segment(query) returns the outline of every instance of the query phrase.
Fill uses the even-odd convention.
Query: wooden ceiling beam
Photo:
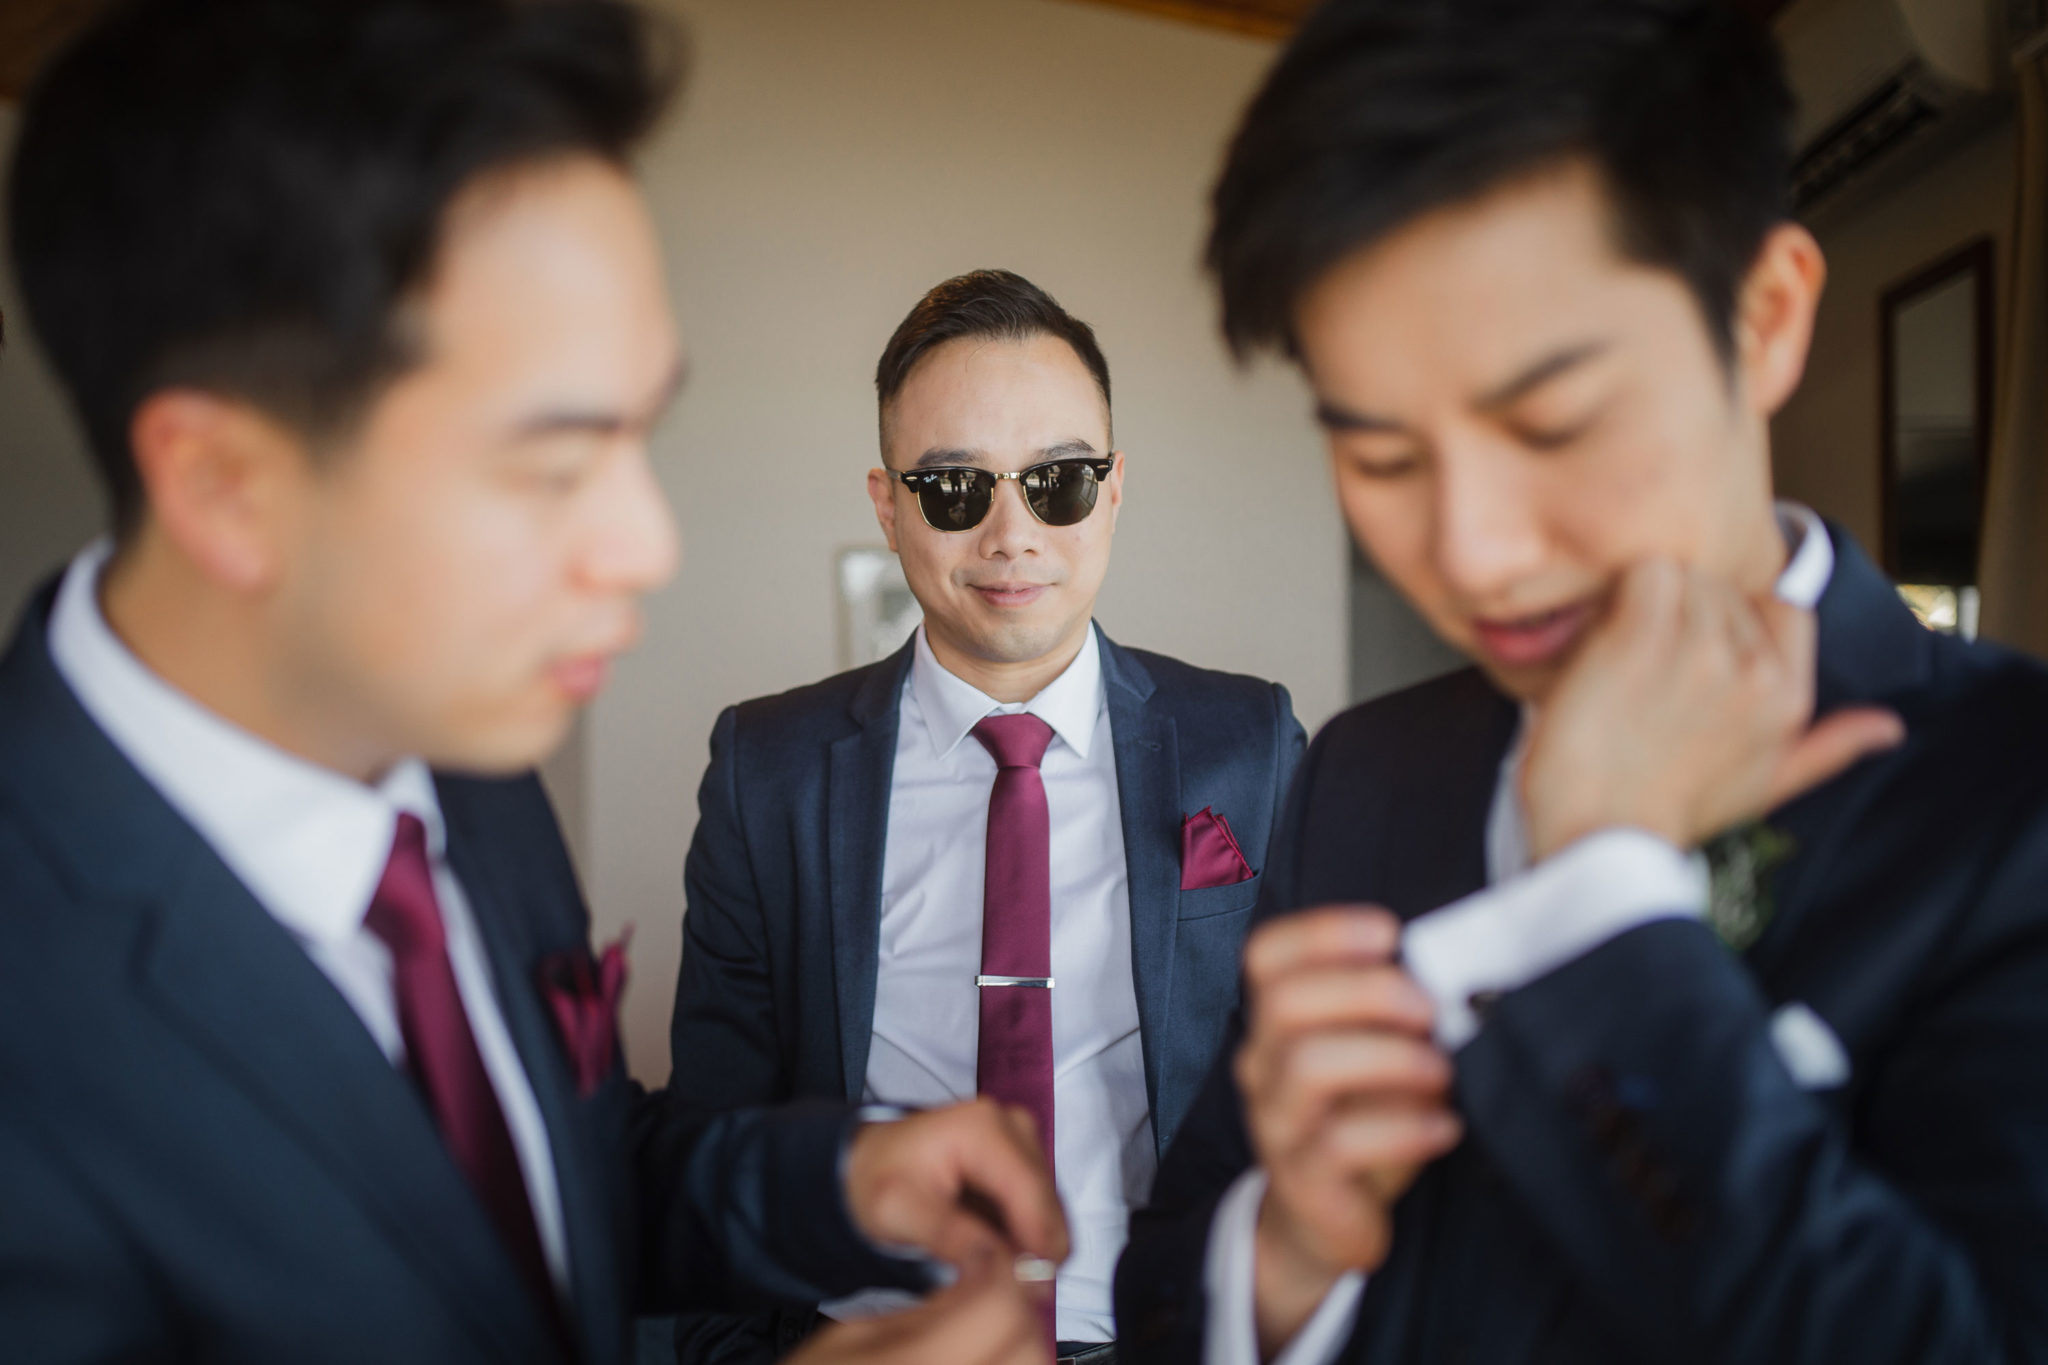
[[[1318,0],[1090,0],[1097,4],[1154,14],[1168,18],[1268,39],[1283,39],[1289,36]]]
[[[1140,11],[1210,27],[1220,28],[1270,39],[1288,38],[1320,0],[1089,0],[1093,3]],[[1733,0],[1737,7],[1767,22],[1776,19],[1793,0]]]
[[[74,32],[98,9],[102,0],[0,0],[0,101],[18,101],[46,56]]]

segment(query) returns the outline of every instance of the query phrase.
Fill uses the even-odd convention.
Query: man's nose
[[[591,587],[610,592],[645,593],[661,586],[674,577],[681,559],[680,533],[667,497],[656,478],[644,448],[636,448],[617,462],[602,491],[601,514],[595,518],[583,560],[585,575]]]
[[[1437,491],[1433,514],[1432,543],[1440,573],[1453,588],[1469,599],[1482,602],[1505,593],[1515,582],[1539,568],[1545,554],[1540,481],[1529,468],[1529,457],[1499,442],[1475,439],[1439,448]]]
[[[993,558],[1015,558],[1035,551],[1040,545],[1042,525],[1028,507],[1020,479],[998,479],[989,515],[978,529],[982,555]]]

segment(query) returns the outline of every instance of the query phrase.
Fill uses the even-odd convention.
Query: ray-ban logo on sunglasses
[[[982,523],[992,509],[997,485],[1003,481],[1018,481],[1028,508],[1041,523],[1057,527],[1072,526],[1086,519],[1096,505],[1099,489],[1114,468],[1113,458],[1067,458],[1037,464],[1018,472],[999,474],[973,467],[951,466],[887,472],[916,496],[924,521],[936,531],[969,531]]]

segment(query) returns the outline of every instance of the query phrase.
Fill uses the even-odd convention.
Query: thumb
[[[1773,809],[1826,782],[1865,757],[1897,747],[1907,737],[1904,723],[1895,713],[1883,707],[1865,706],[1838,709],[1816,722],[1782,759],[1773,780],[1767,809]]]

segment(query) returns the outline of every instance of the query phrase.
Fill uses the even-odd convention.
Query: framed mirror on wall
[[[1885,291],[1880,300],[1882,483],[1882,546],[1885,567],[1916,614],[1932,628],[1975,636],[1978,597],[1976,581],[1993,398],[1994,342],[1993,243],[1985,236],[1947,253]]]

